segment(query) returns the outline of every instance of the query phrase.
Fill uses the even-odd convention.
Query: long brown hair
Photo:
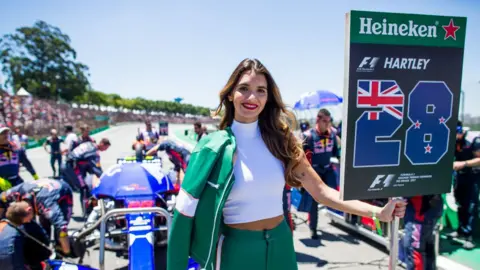
[[[246,58],[240,63],[233,72],[224,88],[219,93],[220,103],[213,115],[222,115],[219,127],[222,130],[231,125],[234,119],[234,103],[228,99],[244,72],[251,71],[265,76],[267,83],[268,98],[264,108],[259,116],[258,123],[263,140],[270,151],[275,157],[282,161],[285,167],[285,179],[287,184],[296,188],[301,185],[299,179],[293,172],[294,168],[299,164],[304,154],[301,144],[294,135],[291,128],[296,126],[296,120],[294,114],[289,110],[283,102],[279,89],[272,76],[266,68],[259,60]]]

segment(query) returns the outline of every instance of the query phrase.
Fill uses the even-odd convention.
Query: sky
[[[94,89],[108,93],[116,93],[124,97],[142,97],[154,100],[172,100],[176,97],[184,97],[184,102],[213,108],[219,104],[218,93],[238,63],[246,57],[255,57],[262,61],[271,72],[280,88],[284,101],[291,106],[306,92],[324,89],[343,95],[345,13],[351,10],[363,10],[457,16],[467,16],[467,32],[464,59],[462,87],[466,94],[465,112],[480,116],[480,69],[477,64],[480,60],[480,1],[471,0],[375,1],[317,1],[261,1],[257,0],[229,1],[192,0],[176,1],[143,0],[135,1],[104,0],[60,1],[32,1],[16,0],[1,2],[0,35],[10,33],[20,26],[31,26],[38,19],[58,27],[71,38],[71,43],[78,55],[78,59],[90,68],[90,82]],[[2,84],[5,79],[0,77]]]

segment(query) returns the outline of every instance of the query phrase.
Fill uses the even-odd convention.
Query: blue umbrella
[[[324,90],[320,90],[312,92],[308,92],[302,95],[300,99],[294,104],[294,109],[299,110],[305,110],[318,108],[330,105],[337,105],[343,102],[343,98],[338,96],[330,91]]]
[[[123,164],[116,164],[103,173],[100,179],[100,183],[92,191],[93,195],[97,196],[107,196],[115,198],[121,197],[142,196],[150,196],[160,192],[166,191],[173,188],[169,175],[164,174],[162,169],[159,164],[131,163],[125,163]]]

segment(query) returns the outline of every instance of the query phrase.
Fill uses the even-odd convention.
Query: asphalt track
[[[321,213],[319,217],[319,240],[310,240],[310,233],[308,228],[305,224],[306,216],[300,213],[295,221],[299,224],[294,234],[297,259],[300,270],[315,269],[344,269],[348,270],[379,269],[388,269],[388,253],[381,247],[369,240],[359,235],[332,225],[329,218]],[[108,130],[93,136],[97,140],[104,137],[109,138],[112,144],[111,148],[101,154],[101,164],[104,169],[115,164],[116,158],[132,154],[131,145],[139,127],[143,127],[143,124],[126,124],[113,127]],[[27,154],[40,177],[47,177],[52,175],[48,155],[42,147],[28,150]],[[106,269],[128,269],[128,259],[121,257],[117,257],[115,253],[107,251],[105,257]],[[83,225],[79,217],[81,213],[78,194],[75,194],[74,203],[74,214],[70,224],[70,228],[78,228]],[[85,258],[83,263],[97,269],[99,254],[94,248]],[[156,255],[157,269],[165,269],[165,249],[158,251]],[[191,125],[170,125],[170,133],[174,134],[175,130],[191,129]],[[21,174],[27,182],[34,179],[27,172],[22,170]]]

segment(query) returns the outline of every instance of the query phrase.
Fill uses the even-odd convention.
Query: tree
[[[61,98],[68,102],[74,101],[78,103],[101,106],[110,106],[118,108],[151,112],[159,112],[203,115],[208,116],[210,109],[172,101],[154,101],[139,97],[131,99],[127,99],[115,94],[108,94],[91,89],[88,79],[88,67],[76,60],[76,51],[70,46],[70,38],[57,27],[50,25],[43,21],[37,21],[33,27],[19,27],[14,33],[4,35],[0,40],[0,62],[2,66],[2,71],[6,76],[5,87],[10,86],[16,91],[22,87],[29,91],[33,96],[43,98]]]
[[[59,97],[68,101],[72,100],[77,96],[83,95],[89,86],[88,75],[88,66],[76,61],[76,52],[70,45],[70,38],[57,27],[50,25],[43,21],[37,21],[33,27],[20,27],[12,34],[6,34],[0,40],[0,61],[3,67],[2,71],[6,76],[5,86],[10,86],[16,91],[22,86],[33,95],[41,98]]]

